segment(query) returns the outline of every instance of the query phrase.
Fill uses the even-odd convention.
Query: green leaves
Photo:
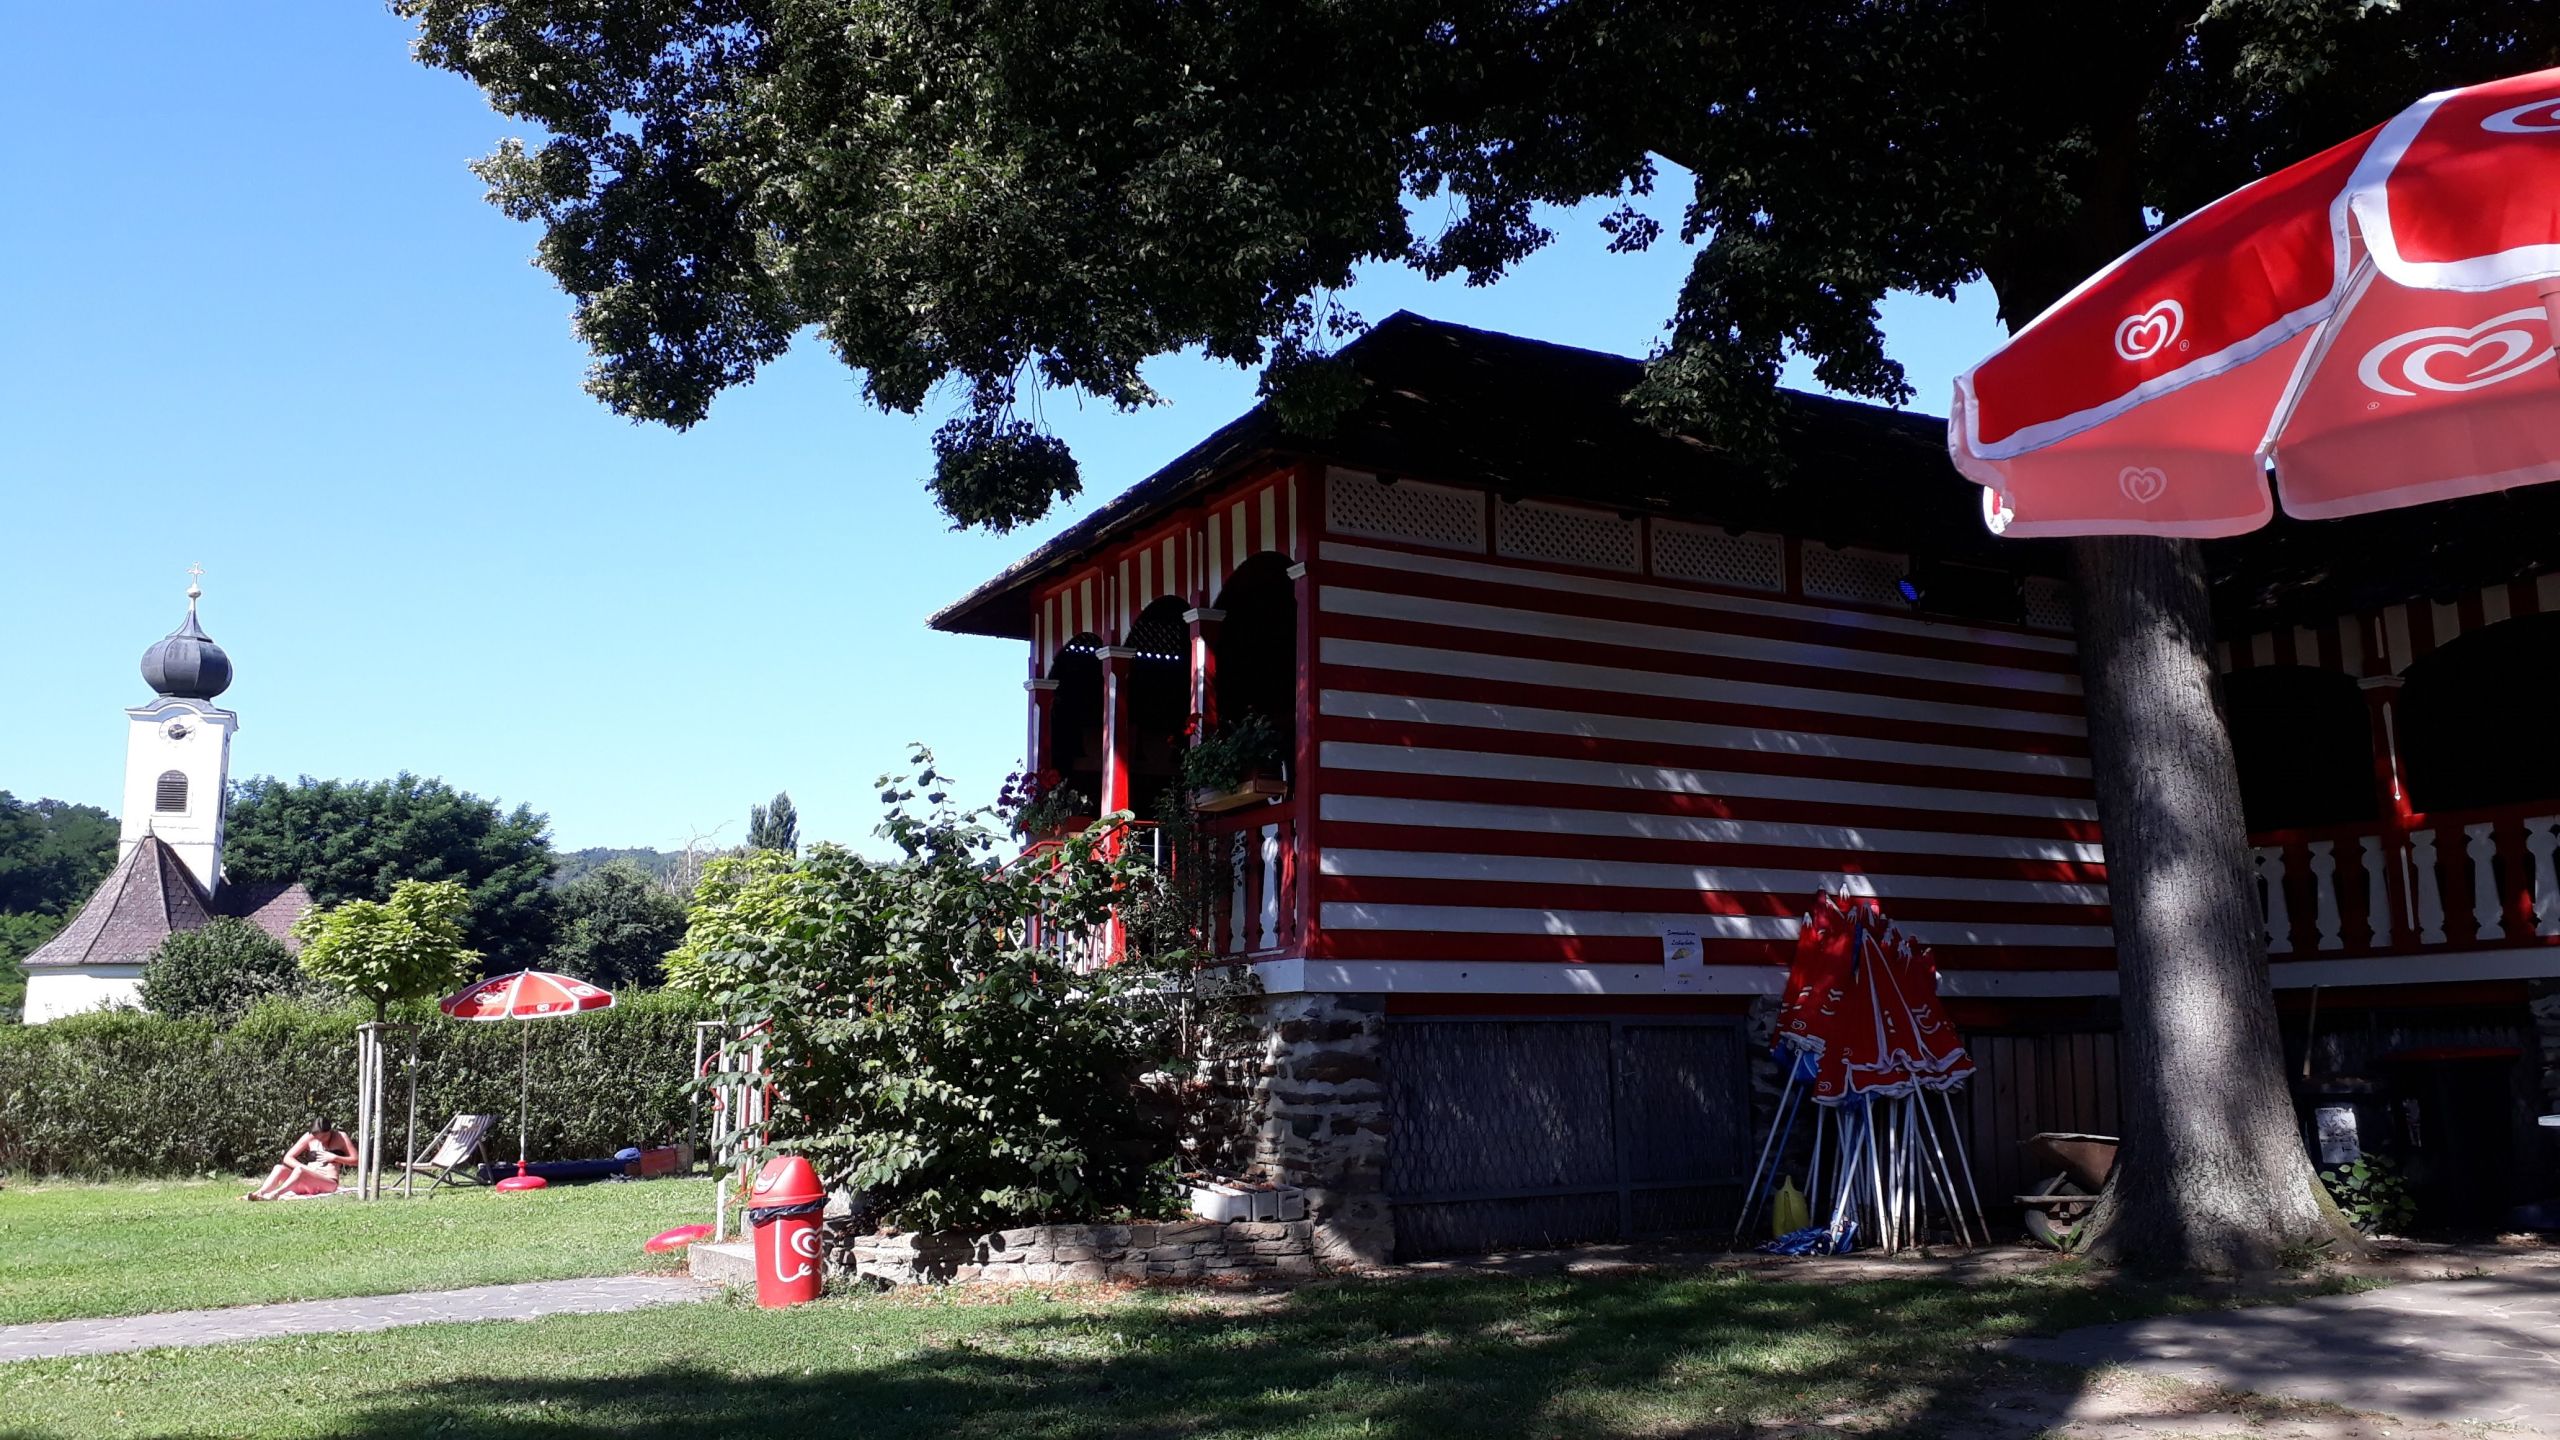
[[[1021,1223],[1155,1203],[1153,1157],[1170,1148],[1139,1121],[1136,1079],[1165,1037],[1138,963],[1087,970],[1094,934],[1135,878],[1099,831],[1006,863],[995,813],[951,808],[928,751],[916,751],[908,774],[881,778],[890,811],[879,829],[902,857],[883,864],[822,844],[795,863],[778,856],[717,864],[705,875],[685,953],[669,970],[711,990],[734,1023],[764,1027],[766,1073],[784,1078],[773,1104],[774,1145],[807,1154],[833,1182],[855,1186],[893,1224],[929,1229]]]
[[[199,928],[172,934],[144,964],[140,986],[142,1004],[154,1013],[181,1018],[234,1019],[264,997],[292,995],[303,988],[303,977],[292,954],[278,941],[246,920],[222,916]]]
[[[469,912],[469,894],[456,881],[409,881],[397,884],[386,902],[351,901],[326,909],[314,909],[297,920],[293,932],[305,942],[298,962],[306,975],[373,1005],[378,1020],[395,1001],[431,996],[469,980],[481,956],[463,943],[463,924]]]

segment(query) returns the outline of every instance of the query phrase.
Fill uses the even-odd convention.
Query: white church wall
[[[228,747],[239,722],[236,714],[202,702],[164,697],[127,711],[130,723],[121,828],[120,856],[147,834],[155,834],[182,860],[210,894],[218,889]],[[174,771],[186,780],[183,809],[159,810],[161,777]]]
[[[140,1008],[140,965],[103,965],[42,969],[29,972],[22,1019],[28,1024],[38,1024],[76,1014],[111,1008]]]

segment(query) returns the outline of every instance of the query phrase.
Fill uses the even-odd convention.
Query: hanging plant
[[[1059,771],[1044,769],[1035,774],[1018,771],[1009,776],[999,796],[997,809],[1009,815],[1011,827],[1016,834],[1029,839],[1042,839],[1089,824],[1099,814],[1094,801],[1068,782]]]
[[[1185,731],[1192,739],[1182,761],[1181,780],[1195,810],[1215,812],[1285,797],[1283,738],[1267,717],[1255,712],[1215,731],[1201,731],[1195,726]]]

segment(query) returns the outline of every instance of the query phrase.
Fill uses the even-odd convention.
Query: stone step
[[[751,1285],[756,1281],[752,1241],[737,1240],[718,1244],[697,1243],[689,1247],[689,1273],[696,1279],[726,1285]]]

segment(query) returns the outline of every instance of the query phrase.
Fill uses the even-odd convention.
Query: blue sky
[[[1170,404],[1132,416],[1051,396],[1044,412],[1081,456],[1088,493],[1037,531],[1005,537],[951,533],[920,487],[938,414],[882,417],[861,404],[857,380],[809,341],[686,434],[630,425],[585,396],[565,299],[528,262],[535,235],[487,207],[464,164],[522,128],[490,112],[467,82],[410,61],[404,23],[372,5],[53,7],[20,10],[0,55],[0,272],[11,277],[0,319],[0,789],[115,806],[138,654],[182,616],[186,566],[205,566],[204,622],[237,663],[235,772],[375,778],[406,769],[548,813],[563,848],[737,840],[750,802],[790,789],[807,835],[863,843],[877,817],[870,779],[923,739],[972,794],[990,794],[1021,750],[1019,646],[925,631],[924,616],[1251,404],[1251,375],[1176,356],[1149,371]],[[1637,258],[1603,253],[1594,214],[1559,216],[1560,243],[1490,290],[1431,283],[1393,266],[1363,276],[1348,302],[1373,321],[1397,309],[1629,354],[1655,342],[1687,257],[1675,244]],[[1979,287],[1952,305],[1914,297],[1888,306],[1887,331],[1933,412],[1954,375],[2000,338]]]

